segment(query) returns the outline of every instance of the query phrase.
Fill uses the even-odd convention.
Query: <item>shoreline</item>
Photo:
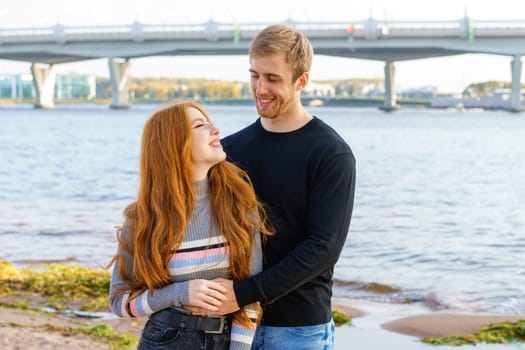
[[[302,102],[305,107],[344,107],[367,108],[378,108],[382,106],[384,102],[382,98],[350,97],[332,97],[330,98],[324,97],[303,96]],[[208,106],[254,106],[254,102],[252,98],[246,98],[242,99],[199,100],[197,102],[201,103]],[[397,103],[400,107],[407,108],[431,108],[430,104],[430,100],[420,99],[398,99]],[[55,101],[55,106],[66,105],[110,105],[111,100],[77,101],[73,100],[69,101],[65,100]],[[167,99],[148,99],[134,100],[130,102],[130,106],[137,105],[155,105],[168,103],[173,100]],[[0,106],[19,105],[33,105],[33,100],[14,101],[0,100]]]
[[[347,350],[350,346],[355,349],[372,350],[397,349],[404,350],[423,350],[427,349],[452,350],[462,349],[461,347],[450,345],[433,345],[421,342],[421,338],[428,337],[464,336],[476,333],[483,327],[498,322],[524,320],[525,315],[488,314],[484,313],[474,314],[451,310],[433,311],[421,304],[386,304],[361,300],[341,298],[332,298],[333,309],[347,310],[352,317],[352,325],[336,327],[336,338],[334,350]],[[477,350],[506,350],[525,349],[525,342],[507,343],[508,344],[481,343],[475,344]]]
[[[419,338],[430,337],[463,336],[477,332],[481,328],[490,324],[508,321],[517,321],[525,319],[525,315],[509,314],[469,313],[456,310],[447,310],[433,311],[422,305],[412,304],[387,304],[360,300],[341,298],[333,298],[333,309],[339,309],[347,312],[355,320],[366,319],[365,324],[377,325],[387,331]]]
[[[524,110],[515,110],[497,105],[469,105],[465,106],[460,102],[448,105],[432,105],[430,100],[410,99],[397,99],[396,106],[392,109],[385,109],[386,113],[399,109],[417,109],[440,110],[444,111],[451,110],[466,112],[483,112],[500,111],[519,112]],[[308,108],[326,107],[331,108],[377,108],[382,109],[383,105],[383,99],[375,98],[319,98],[307,96],[303,98],[303,105]],[[253,100],[249,99],[225,99],[221,100],[200,100],[196,101],[206,106],[247,106],[254,107]],[[109,108],[111,102],[106,100],[88,101],[67,101],[55,101],[55,107],[60,106],[106,106]],[[135,100],[130,102],[129,107],[124,109],[132,108],[137,105],[162,105],[168,103],[173,100]],[[5,107],[21,105],[33,106],[33,101],[5,101],[0,100],[0,108]]]
[[[456,335],[465,335],[477,332],[481,327],[498,322],[525,319],[525,315],[464,314],[460,312],[448,311],[432,311],[422,305],[410,304],[385,304],[353,299],[333,298],[333,309],[340,311],[352,317],[352,325],[336,326],[336,340],[334,350],[346,350],[350,346],[357,349],[382,350],[389,348],[407,350],[430,349],[433,345],[423,343],[419,338],[427,336],[438,337]],[[27,350],[46,349],[75,349],[79,348],[98,349],[110,349],[110,345],[102,339],[83,334],[71,333],[63,330],[78,327],[90,327],[101,323],[112,326],[117,334],[128,334],[138,337],[146,321],[144,318],[135,320],[115,318],[89,318],[66,314],[50,314],[42,312],[0,306],[0,348],[7,350],[23,349]],[[480,343],[476,345],[476,349],[502,349],[506,350],[525,349],[525,343],[513,343],[501,345]],[[458,349],[457,346],[441,345],[439,350]],[[5,298],[0,297],[0,302]]]

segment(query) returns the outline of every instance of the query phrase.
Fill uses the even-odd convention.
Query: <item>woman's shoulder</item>
[[[124,239],[128,238],[133,228],[136,217],[136,202],[129,204],[127,208],[125,208],[123,213],[124,219],[122,225],[117,227],[119,233],[120,239]]]

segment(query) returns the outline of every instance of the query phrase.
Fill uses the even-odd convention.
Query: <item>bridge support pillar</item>
[[[522,67],[521,56],[515,55],[511,63],[512,80],[511,85],[511,96],[509,110],[513,112],[520,112],[524,110],[521,104],[521,77]]]
[[[43,65],[32,62],[31,69],[33,79],[33,83],[35,90],[36,99],[34,104],[35,108],[51,109],[54,108],[53,94],[56,77],[56,72],[53,65]]]
[[[130,64],[129,59],[124,59],[110,58],[108,62],[109,66],[111,83],[112,89],[112,102],[109,108],[116,109],[126,109],[130,107],[129,100],[129,72]]]
[[[390,61],[386,61],[384,71],[385,74],[384,85],[385,90],[384,95],[384,105],[379,109],[386,111],[392,111],[398,109],[396,101],[396,97],[394,84],[395,80],[395,66],[393,60],[388,60]]]

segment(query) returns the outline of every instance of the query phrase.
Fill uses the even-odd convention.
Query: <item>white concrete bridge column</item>
[[[130,107],[129,100],[129,72],[130,64],[129,59],[110,58],[108,62],[109,66],[111,83],[112,89],[112,102],[110,107],[114,109],[126,109]]]
[[[521,75],[522,67],[521,56],[515,55],[511,63],[512,80],[511,85],[511,96],[509,109],[514,112],[518,112],[523,110],[521,104]]]
[[[43,65],[35,63],[32,63],[31,68],[33,79],[33,84],[35,89],[36,99],[34,104],[35,108],[39,108],[50,109],[54,107],[53,96],[54,88],[56,77],[56,72],[53,65]]]
[[[393,60],[388,60],[390,61],[386,61],[384,71],[385,75],[384,84],[384,104],[380,109],[387,111],[392,111],[397,109],[398,107],[396,102],[397,98],[396,97],[394,84],[395,80],[395,66]]]

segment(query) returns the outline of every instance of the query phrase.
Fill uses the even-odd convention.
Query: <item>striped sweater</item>
[[[118,271],[118,264],[114,265],[110,289],[110,303],[113,313],[121,317],[144,317],[166,308],[173,307],[179,307],[189,304],[188,287],[188,281],[194,279],[213,279],[221,277],[231,279],[229,260],[229,249],[223,236],[212,222],[208,193],[208,184],[206,179],[195,183],[195,195],[196,201],[194,210],[186,228],[184,240],[177,251],[173,252],[168,265],[172,283],[151,293],[147,290],[129,302],[130,315],[126,307],[130,294],[120,294],[116,292],[126,285]],[[254,334],[254,330],[246,328],[234,320],[232,324],[230,350],[239,350],[250,349]],[[251,271],[254,275],[262,270],[262,257],[260,235],[255,234],[251,262]],[[123,254],[126,274],[131,274],[132,268],[132,257],[119,247],[119,253]],[[252,308],[245,306],[246,311],[249,317],[253,320],[257,318],[257,312]],[[121,234],[124,238],[128,234],[125,223]]]

